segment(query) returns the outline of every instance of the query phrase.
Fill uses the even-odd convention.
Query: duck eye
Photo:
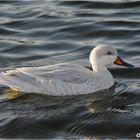
[[[111,52],[107,52],[108,56],[109,55],[113,54]]]

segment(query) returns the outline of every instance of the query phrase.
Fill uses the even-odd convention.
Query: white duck
[[[105,45],[99,45],[93,49],[90,54],[90,61],[93,71],[90,70],[78,64],[65,63],[59,64],[40,67],[27,67],[19,68],[5,72],[0,73],[0,84],[8,86],[12,88],[13,86],[18,88],[17,89],[20,91],[30,93],[39,93],[51,95],[55,96],[74,95],[93,93],[93,92],[110,88],[114,84],[114,80],[113,77],[109,71],[107,70],[106,65],[116,63],[114,64],[129,66],[127,67],[132,67],[132,65],[125,62],[119,57],[117,51],[113,47]]]

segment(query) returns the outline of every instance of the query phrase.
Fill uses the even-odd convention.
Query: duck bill
[[[123,66],[130,67],[130,68],[135,67],[133,65],[128,63],[124,61],[118,56],[117,57],[117,58],[114,63],[114,64]]]

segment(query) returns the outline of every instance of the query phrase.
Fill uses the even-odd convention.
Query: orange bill
[[[133,65],[125,62],[124,62],[118,55],[116,60],[115,60],[114,64],[119,65],[125,66],[128,67],[135,67]]]
[[[123,64],[123,61],[118,55],[117,58],[114,63],[114,64],[121,65]]]

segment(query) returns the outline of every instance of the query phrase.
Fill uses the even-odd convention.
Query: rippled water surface
[[[132,0],[113,0],[102,0],[98,1],[92,0],[88,1],[72,0],[73,1],[65,0],[58,1],[50,0],[42,0],[38,1],[28,0],[20,0],[10,1],[0,1],[0,71],[26,66],[39,66],[53,64],[61,62],[75,62],[87,66],[91,66],[87,63],[89,54],[92,48],[99,44],[110,44],[118,49],[120,56],[136,66],[132,69],[115,66],[110,69],[117,83],[116,86],[103,92],[86,95],[63,97],[55,97],[37,94],[26,94],[15,99],[11,100],[5,100],[1,89],[0,102],[0,138],[70,138],[68,139],[76,138],[136,138],[136,134],[140,132],[140,46],[140,1]]]

